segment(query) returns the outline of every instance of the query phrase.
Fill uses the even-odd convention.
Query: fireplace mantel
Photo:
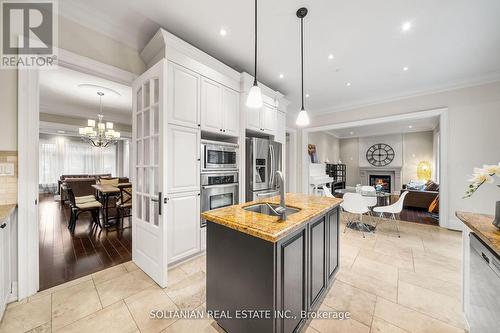
[[[362,185],[369,185],[369,179],[370,175],[389,175],[391,178],[391,193],[398,194],[402,186],[402,167],[359,167],[359,173]]]

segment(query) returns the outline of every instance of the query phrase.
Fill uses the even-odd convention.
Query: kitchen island
[[[338,269],[338,259],[339,205],[342,199],[312,196],[301,194],[286,194],[285,203],[290,213],[284,221],[263,209],[267,206],[279,203],[278,197],[217,209],[203,213],[202,217],[207,220],[207,309],[214,317],[218,324],[228,332],[287,332],[300,331],[307,320],[307,313],[316,310],[325,292],[331,284]]]

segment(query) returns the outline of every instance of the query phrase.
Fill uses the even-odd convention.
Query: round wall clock
[[[392,147],[388,145],[383,143],[379,143],[371,146],[367,151],[366,154],[367,161],[374,166],[385,166],[391,163],[395,157],[395,153]]]

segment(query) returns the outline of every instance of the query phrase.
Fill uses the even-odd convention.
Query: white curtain
[[[40,137],[39,144],[39,183],[42,191],[53,192],[56,188],[59,177],[64,174],[94,174],[109,173],[116,176],[116,146],[114,145],[104,148],[93,147],[77,138],[65,137]]]

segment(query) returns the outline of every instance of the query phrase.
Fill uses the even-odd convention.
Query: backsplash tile
[[[14,176],[0,176],[0,205],[7,204],[17,204],[18,182],[18,160],[17,151],[0,151],[0,163],[14,163]]]

